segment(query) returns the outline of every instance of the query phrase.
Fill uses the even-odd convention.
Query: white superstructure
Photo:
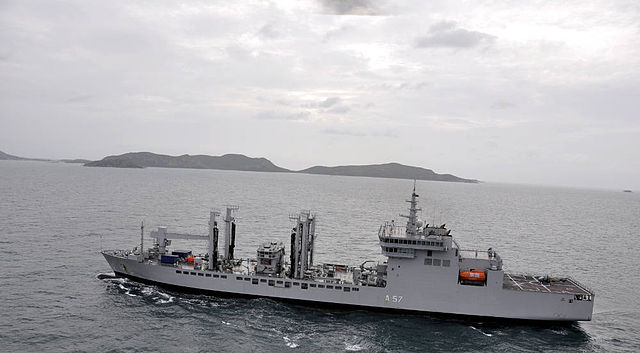
[[[282,243],[273,242],[262,244],[255,259],[235,259],[233,254],[235,245],[235,206],[227,208],[225,213],[224,252],[218,255],[218,239],[217,212],[210,212],[209,235],[194,235],[168,232],[164,226],[150,233],[155,242],[153,247],[139,252],[116,250],[103,251],[103,255],[117,275],[178,290],[229,296],[265,297],[302,302],[314,305],[351,306],[364,308],[449,314],[526,320],[557,321],[592,320],[594,293],[571,278],[504,273],[500,256],[493,250],[462,249],[455,241],[446,227],[424,224],[417,218],[417,193],[413,189],[406,226],[398,226],[394,221],[381,224],[378,233],[378,241],[387,260],[382,263],[366,262],[359,266],[350,266],[339,264],[313,264],[313,250],[316,239],[315,216],[308,211],[289,217],[296,222],[291,231],[291,241],[288,259],[285,255],[286,249]],[[172,239],[204,240],[208,242],[208,253],[202,256],[193,256],[190,251],[168,251]]]

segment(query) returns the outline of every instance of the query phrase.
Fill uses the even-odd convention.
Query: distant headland
[[[1,151],[0,152],[0,160],[15,160],[34,161],[50,161],[46,159],[44,159],[26,158],[8,154]]]
[[[173,156],[144,152],[132,152],[119,155],[108,156],[98,161],[91,161],[80,159],[71,159],[59,160],[59,162],[72,163],[81,163],[89,167],[145,168],[146,167],[171,168],[210,169],[269,172],[280,172],[345,176],[354,176],[441,181],[471,183],[478,183],[478,180],[462,178],[451,174],[439,174],[430,169],[394,163],[363,165],[353,165],[329,167],[325,166],[315,166],[305,169],[296,171],[280,167],[265,158],[254,158],[239,154],[226,154],[221,156],[199,155],[187,155]],[[4,153],[0,151],[0,160],[28,160],[51,161],[55,160],[22,158]]]

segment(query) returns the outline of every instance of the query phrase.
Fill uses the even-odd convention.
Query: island
[[[101,160],[88,163],[84,166],[94,167],[143,168],[147,167],[212,169],[269,172],[280,172],[331,175],[407,179],[473,183],[477,184],[478,180],[461,178],[451,174],[439,174],[430,169],[405,165],[398,163],[393,163],[366,165],[355,165],[328,167],[324,166],[316,166],[296,171],[280,167],[265,158],[254,158],[239,154],[227,154],[220,156],[198,155],[186,155],[174,156],[157,154],[150,152],[133,152],[120,155],[107,156]]]
[[[253,158],[238,154],[227,154],[220,156],[198,155],[190,155],[172,156],[152,153],[150,152],[133,152],[120,155],[109,156],[97,161],[86,163],[85,166],[92,167],[111,167],[134,168],[152,167],[173,168],[210,169],[247,171],[276,172],[290,172],[289,170],[277,166],[265,158]]]
[[[8,154],[2,151],[0,151],[0,160],[10,160],[29,161],[51,161],[47,159],[45,159],[27,158],[23,157],[19,157],[14,155]]]
[[[335,166],[315,166],[301,170],[291,170],[277,166],[269,160],[262,157],[256,158],[238,154],[225,154],[221,156],[199,155],[192,155],[186,154],[178,156],[163,155],[150,152],[131,152],[119,155],[112,155],[96,161],[91,161],[84,159],[64,159],[58,160],[26,158],[8,154],[0,151],[0,160],[37,161],[57,162],[83,164],[88,167],[143,168],[149,167],[168,168],[209,169],[266,172],[313,174],[341,176],[351,176],[385,178],[472,183],[479,183],[477,179],[466,179],[450,174],[440,174],[425,168],[400,164],[395,162],[382,164]]]
[[[436,173],[432,170],[419,167],[409,166],[397,163],[387,163],[385,164],[363,165],[354,165],[330,167],[322,166],[316,166],[299,171],[299,173],[348,176],[357,176],[387,178],[427,180],[472,183],[478,183],[478,180],[461,178],[450,174],[440,174]]]

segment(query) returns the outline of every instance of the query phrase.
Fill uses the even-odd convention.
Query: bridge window
[[[227,279],[227,275],[221,275],[220,278],[225,279]]]
[[[442,260],[442,266],[445,267],[450,267],[450,260]]]
[[[350,292],[351,290],[351,288],[349,287],[345,287],[343,288],[344,292]]]
[[[432,265],[432,263],[433,259],[431,258],[425,258],[424,263],[424,265]]]
[[[306,283],[302,283],[301,285],[301,289],[308,289],[308,284]]]
[[[204,274],[202,273],[198,273],[198,276],[204,276]]]
[[[333,286],[331,285],[327,285],[326,288],[329,289],[333,289]]]
[[[432,250],[427,250],[427,256],[430,257],[432,256]]]
[[[217,274],[213,274],[213,278],[219,278],[219,275]]]
[[[257,285],[259,283],[258,279],[252,279],[252,284]]]
[[[261,284],[262,283],[266,283],[268,281],[265,279],[260,279]]]
[[[291,286],[291,282],[285,282],[284,285],[285,283],[285,288],[290,288]]]
[[[209,273],[205,274],[206,277],[211,277],[211,274],[207,274]]]
[[[441,264],[441,260],[439,259],[433,259],[433,265],[436,266],[440,266]]]
[[[275,284],[275,280],[269,280],[268,283],[269,286],[274,286]]]
[[[318,284],[318,288],[325,288],[325,285],[321,284]]]

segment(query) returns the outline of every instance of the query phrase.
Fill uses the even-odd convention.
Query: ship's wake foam
[[[112,288],[116,289],[120,293],[125,294],[131,297],[141,297],[146,300],[150,300],[157,304],[166,304],[173,303],[177,299],[173,296],[160,290],[156,287],[146,285],[131,281],[125,278],[118,277],[113,273],[101,273],[95,276],[96,278],[105,282]]]
[[[486,333],[479,329],[473,326],[470,326],[470,328],[488,337],[492,337],[494,335],[490,333]]]

